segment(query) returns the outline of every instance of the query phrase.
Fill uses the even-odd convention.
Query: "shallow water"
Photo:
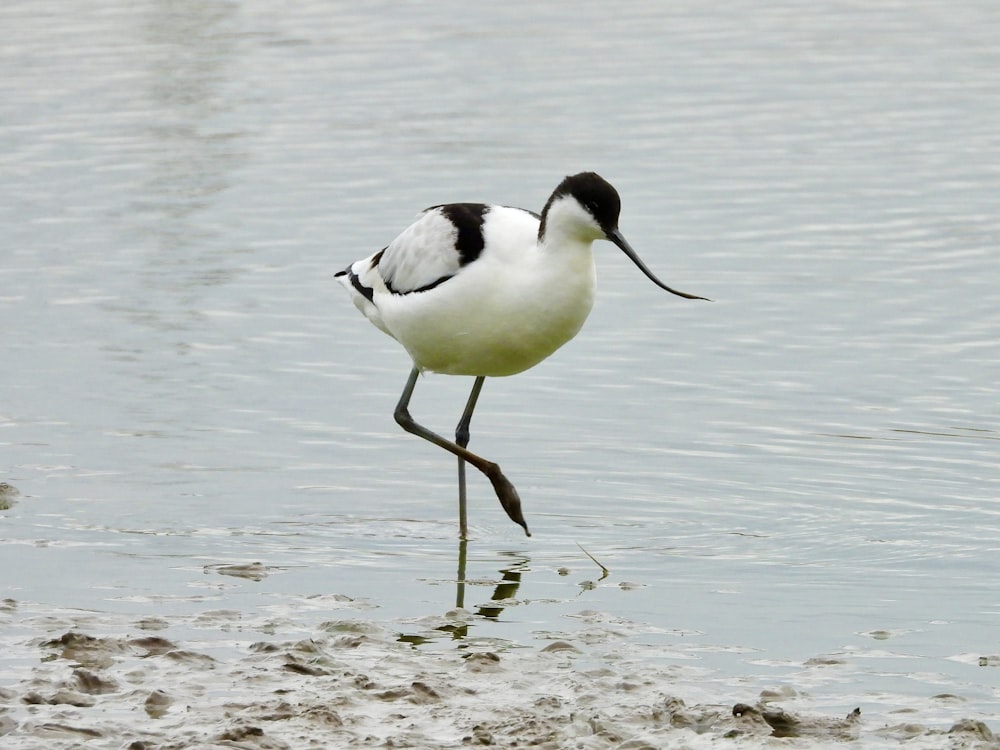
[[[0,375],[0,479],[21,491],[0,517],[0,562],[5,570],[0,729],[10,747],[123,745],[278,747],[359,743],[457,747],[464,739],[587,747],[766,745],[771,726],[732,718],[732,705],[766,700],[802,717],[801,747],[860,737],[864,745],[996,743],[1000,612],[1000,379],[1000,258],[999,13],[990,3],[830,4],[628,5],[568,4],[509,4],[483,13],[457,6],[189,2],[111,3],[84,9],[62,2],[4,3],[0,111],[0,331],[7,362]],[[423,205],[484,199],[538,210],[562,174],[599,170],[623,194],[622,232],[666,282],[716,301],[684,302],[656,290],[609,244],[598,245],[599,301],[581,336],[529,374],[487,382],[473,426],[473,448],[500,462],[521,491],[532,539],[507,522],[485,482],[470,477],[472,542],[456,542],[454,461],[397,429],[390,415],[409,368],[404,352],[359,317],[331,273],[385,244]],[[453,428],[471,382],[429,375],[417,388],[413,414],[444,433]],[[71,632],[97,638],[98,665],[50,644]],[[337,720],[315,710],[329,690],[338,695]],[[288,657],[317,661],[329,675],[286,667]],[[91,706],[53,699],[60,690],[90,696]],[[129,640],[163,637],[155,657]],[[165,693],[166,709],[147,708],[152,689]],[[499,703],[536,724],[513,726]],[[467,700],[488,683],[490,701]],[[665,708],[676,697],[693,715]],[[363,637],[344,650],[343,631]]]

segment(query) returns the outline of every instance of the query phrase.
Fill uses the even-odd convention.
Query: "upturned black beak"
[[[660,281],[645,264],[631,247],[617,228],[615,228],[606,234],[607,239],[619,247],[648,278],[661,288],[675,295],[688,299],[698,299],[712,301],[707,298],[675,290]]]

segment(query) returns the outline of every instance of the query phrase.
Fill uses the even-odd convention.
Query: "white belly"
[[[425,293],[380,296],[377,303],[388,331],[405,347],[418,368],[446,374],[496,377],[516,374],[538,364],[575,336],[590,313],[594,301],[595,273],[591,252],[588,245],[582,252],[560,253],[560,260],[535,254],[515,265],[498,258],[483,257],[461,270],[457,276]]]

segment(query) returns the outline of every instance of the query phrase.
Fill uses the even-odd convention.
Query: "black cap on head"
[[[544,236],[545,222],[549,208],[555,200],[565,196],[572,196],[591,213],[601,228],[608,234],[617,228],[621,205],[620,196],[613,186],[594,172],[584,172],[565,177],[553,192],[543,210],[539,236]]]

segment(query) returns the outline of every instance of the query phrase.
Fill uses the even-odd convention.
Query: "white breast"
[[[405,347],[419,368],[453,375],[502,376],[516,374],[539,363],[577,334],[593,305],[596,274],[589,242],[563,243],[556,249],[537,246],[538,219],[528,212],[514,208],[492,207],[483,225],[484,250],[475,261],[460,267],[452,278],[426,292],[399,294],[377,291],[374,299],[384,328]],[[426,279],[433,274],[420,275],[410,267],[408,278]],[[436,272],[447,266],[435,254]]]

